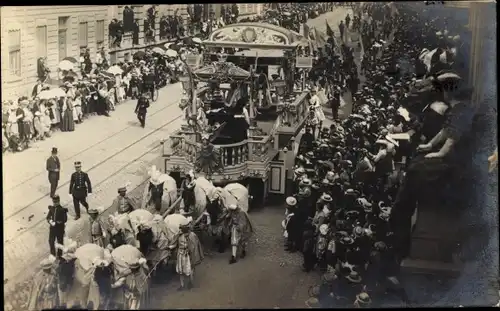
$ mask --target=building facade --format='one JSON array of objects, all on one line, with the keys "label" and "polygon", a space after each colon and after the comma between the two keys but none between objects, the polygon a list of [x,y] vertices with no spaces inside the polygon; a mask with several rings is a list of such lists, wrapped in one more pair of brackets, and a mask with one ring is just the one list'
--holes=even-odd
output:
[{"label": "building facade", "polygon": [[29,94],[37,79],[37,63],[39,58],[46,57],[48,67],[51,71],[51,78],[57,78],[57,68],[60,61],[67,57],[79,58],[81,51],[88,48],[93,58],[100,48],[108,49],[108,27],[109,23],[108,12],[101,6],[82,6],[44,6],[2,7],[0,12],[1,16],[1,50],[2,100],[9,99]]}]

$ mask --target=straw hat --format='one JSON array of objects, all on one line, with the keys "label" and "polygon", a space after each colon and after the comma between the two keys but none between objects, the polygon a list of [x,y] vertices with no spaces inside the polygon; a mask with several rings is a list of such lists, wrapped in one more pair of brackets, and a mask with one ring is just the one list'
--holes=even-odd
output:
[{"label": "straw hat", "polygon": [[295,207],[297,203],[297,201],[295,197],[291,196],[290,196],[286,198],[286,203],[288,207]]},{"label": "straw hat", "polygon": [[44,259],[40,262],[40,265],[43,270],[47,270],[53,268],[54,264],[56,260],[56,257],[52,255],[49,255],[49,257]]}]

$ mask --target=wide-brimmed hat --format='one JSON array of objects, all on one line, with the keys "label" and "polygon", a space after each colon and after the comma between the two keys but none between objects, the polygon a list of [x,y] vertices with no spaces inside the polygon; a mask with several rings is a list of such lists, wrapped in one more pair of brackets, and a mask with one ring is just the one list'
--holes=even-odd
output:
[{"label": "wide-brimmed hat", "polygon": [[102,209],[103,208],[97,207],[99,208],[91,208],[88,210],[88,214],[91,215],[98,215]]},{"label": "wide-brimmed hat", "polygon": [[321,201],[322,200],[325,202],[332,202],[333,200],[331,196],[332,195],[326,194],[328,193],[323,193],[321,197]]},{"label": "wide-brimmed hat", "polygon": [[311,186],[312,184],[311,180],[307,178],[304,178],[299,184],[299,185],[304,186]]},{"label": "wide-brimmed hat", "polygon": [[52,255],[49,255],[49,257],[42,260],[40,263],[41,268],[44,270],[52,269],[56,260],[56,257]]},{"label": "wide-brimmed hat", "polygon": [[297,201],[295,197],[291,196],[290,196],[286,198],[286,203],[288,207],[295,207],[297,203]]},{"label": "wide-brimmed hat", "polygon": [[300,175],[305,174],[305,169],[302,167],[300,167],[294,170],[295,174]]},{"label": "wide-brimmed hat", "polygon": [[353,283],[360,283],[362,280],[361,276],[355,271],[351,271],[346,277],[347,280]]},{"label": "wide-brimmed hat", "polygon": [[360,305],[365,306],[370,304],[371,303],[371,299],[369,295],[365,292],[362,292],[357,295],[356,294],[356,299],[355,303],[357,303]]}]

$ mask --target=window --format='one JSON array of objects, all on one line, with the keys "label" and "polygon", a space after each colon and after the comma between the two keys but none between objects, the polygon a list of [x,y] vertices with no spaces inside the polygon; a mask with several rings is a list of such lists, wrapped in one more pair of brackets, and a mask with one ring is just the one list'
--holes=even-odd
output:
[{"label": "window", "polygon": [[86,22],[81,22],[79,25],[79,30],[78,34],[79,44],[80,48],[86,48],[88,45],[88,23]]},{"label": "window", "polygon": [[36,28],[36,46],[37,58],[43,57],[47,57],[47,26],[40,26]]},{"label": "window", "polygon": [[98,50],[104,47],[105,29],[105,27],[104,20],[99,20],[97,21],[96,22],[96,42],[97,48]]},{"label": "window", "polygon": [[9,68],[9,72],[13,75],[20,77],[21,75],[21,30],[12,30],[8,32],[8,38]]}]

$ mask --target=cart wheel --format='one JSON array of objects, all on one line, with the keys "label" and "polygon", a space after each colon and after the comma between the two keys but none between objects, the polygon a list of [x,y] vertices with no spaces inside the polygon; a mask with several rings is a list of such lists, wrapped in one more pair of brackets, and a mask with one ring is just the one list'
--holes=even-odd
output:
[{"label": "cart wheel", "polygon": [[159,91],[158,88],[155,88],[155,89],[152,100],[154,102],[158,99],[159,95]]}]

